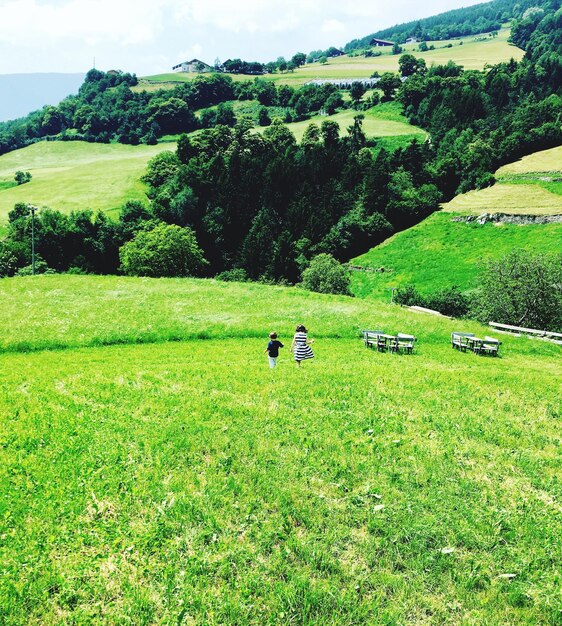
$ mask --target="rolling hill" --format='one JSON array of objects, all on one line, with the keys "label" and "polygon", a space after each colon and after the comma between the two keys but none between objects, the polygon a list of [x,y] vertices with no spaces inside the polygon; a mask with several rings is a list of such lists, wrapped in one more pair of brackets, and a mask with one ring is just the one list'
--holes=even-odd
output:
[{"label": "rolling hill", "polygon": [[[422,129],[410,124],[405,116],[401,113],[400,106],[395,103],[383,103],[364,112],[363,129],[367,137],[374,138],[380,138],[385,146],[398,147],[394,144],[406,145],[414,138],[423,142],[427,137],[427,133]],[[330,116],[320,115],[312,117],[310,119],[299,122],[288,123],[287,126],[300,142],[307,127],[312,123],[320,125],[327,120],[334,121],[340,125],[341,134],[347,134],[348,127],[352,125],[357,112],[352,108]],[[264,127],[257,127],[255,132],[263,132]]]},{"label": "rolling hill", "polygon": [[[22,149],[0,156],[0,223],[5,221],[8,213],[18,201],[56,209],[66,212],[79,208],[89,208],[95,211],[102,210],[110,214],[116,211],[128,200],[146,200],[146,190],[140,179],[150,158],[164,150],[175,150],[175,143],[169,141],[155,146],[133,146],[122,144],[98,144],[82,142],[60,142],[53,141],[37,143]],[[409,124],[395,103],[387,103],[365,112],[364,131],[368,137],[380,137],[383,145],[393,148],[407,143],[414,138],[423,141],[427,135],[423,130]],[[353,122],[354,111],[348,110],[331,116],[319,116],[303,122],[287,124],[299,141],[308,125],[314,122],[320,124],[327,119],[339,122],[343,134]],[[23,185],[15,186],[14,175],[17,170],[30,171],[33,180]]]},{"label": "rolling hill", "polygon": [[499,213],[537,215],[551,215],[562,214],[562,146],[527,155],[518,161],[504,166],[495,172],[497,183],[490,187],[459,195],[449,202],[443,205],[443,211],[466,214]]},{"label": "rolling hill", "polygon": [[[413,283],[424,293],[455,284],[468,291],[475,285],[480,262],[519,247],[560,253],[562,224],[479,223],[471,218],[482,210],[542,214],[559,213],[561,147],[532,155],[496,171],[496,186],[456,198],[441,210],[354,260],[353,297],[317,294],[293,287],[258,282],[57,274],[0,278],[0,622],[1,626],[132,625],[222,626],[561,625],[562,489],[559,381],[562,377],[560,346],[535,339],[503,335],[498,358],[450,349],[453,330],[486,336],[490,329],[475,322],[420,313],[388,303],[390,288]],[[313,250],[315,231],[327,225],[344,239],[372,226],[355,202],[364,197],[389,217],[394,207],[416,208],[434,189],[417,187],[433,176],[429,144],[371,164],[363,148],[352,154],[342,176],[334,166],[347,144],[326,133],[323,160],[308,162],[280,136],[274,150],[263,151],[265,142],[220,129],[206,145],[186,142],[182,184],[163,188],[162,198],[179,199],[176,214],[187,223],[197,213],[221,253],[243,226],[258,227],[244,251],[282,260]],[[0,229],[15,201],[66,210],[90,208],[114,212],[127,200],[147,198],[140,178],[150,158],[175,144],[142,145],[42,141],[0,157]],[[507,44],[505,29],[499,36],[440,42],[424,56],[428,64],[452,59],[470,69],[523,53]],[[397,68],[398,56],[346,57],[268,78],[297,84],[313,77],[350,77]],[[408,124],[396,103],[386,103],[365,112],[365,131],[391,147],[427,133]],[[366,349],[360,331],[374,329],[417,336],[411,356]],[[109,78],[102,75],[88,87],[99,111],[119,94],[124,108],[136,103],[127,88],[107,88]],[[309,327],[315,358],[296,368],[289,348],[296,323]],[[282,221],[283,189],[291,189],[298,173],[312,192],[291,205],[290,219]],[[445,77],[435,82],[465,87],[476,97],[460,101],[461,91],[453,91],[454,103],[475,102],[487,78],[469,73],[466,83]],[[534,125],[533,98],[526,93],[512,103],[522,129]],[[271,330],[284,342],[277,368],[270,371],[264,351]],[[183,102],[161,100],[140,122],[190,108]],[[270,180],[258,176],[261,164],[280,174],[269,198],[259,194]],[[72,229],[72,255],[98,242],[90,233],[77,244]],[[381,184],[397,191],[385,206],[375,203]],[[32,181],[18,187],[12,185],[15,170],[31,171]],[[140,139],[126,125],[105,139]],[[346,110],[327,119],[338,121],[344,133],[354,113]],[[361,187],[358,164],[377,173]],[[166,85],[157,78],[139,87],[154,90]],[[305,234],[301,225],[312,215],[319,220]],[[454,123],[443,115],[426,128]],[[290,126],[299,138],[309,122]],[[481,118],[476,130],[487,133],[489,120]],[[85,258],[74,269],[91,272]],[[95,106],[83,113],[96,122]],[[25,216],[18,232],[28,236]],[[160,127],[174,133],[186,126]],[[240,258],[234,246],[229,262]]]},{"label": "rolling hill", "polygon": [[[428,46],[434,45],[436,49],[420,52],[418,44],[407,44],[403,46],[405,52],[409,52],[425,60],[428,66],[444,64],[451,60],[469,70],[474,69],[481,70],[487,65],[508,61],[512,58],[520,61],[524,53],[521,49],[508,43],[509,28],[502,28],[497,37],[490,37],[486,34],[451,40],[427,42]],[[368,78],[373,72],[398,71],[399,55],[394,55],[388,50],[382,52],[381,56],[373,57],[355,56],[347,55],[329,59],[326,64],[315,63],[302,66],[293,72],[269,74],[260,77],[266,80],[297,86],[316,79]],[[135,90],[152,90],[174,86],[178,83],[192,80],[198,74],[180,73],[172,73],[141,78]],[[253,78],[245,75],[231,75],[234,80],[247,80]]]},{"label": "rolling hill", "polygon": [[[40,142],[19,150],[0,156],[0,222],[5,222],[8,213],[17,202],[31,203],[41,207],[45,206],[65,212],[77,209],[101,210],[109,214],[119,209],[127,200],[146,200],[146,187],[140,180],[150,158],[162,151],[175,149],[174,143],[166,143],[153,146],[142,145],[136,146],[121,144],[99,144],[74,142]],[[16,170],[30,171],[33,180],[23,185],[2,187],[2,182],[11,184]]]},{"label": "rolling hill", "polygon": [[[44,276],[0,281],[0,486],[0,557],[0,619],[8,624],[122,623],[149,624],[315,624],[464,623],[555,624],[561,610],[557,566],[560,560],[559,395],[552,381],[562,376],[559,347],[523,338],[504,338],[499,359],[450,350],[450,333],[459,323],[358,299],[310,294],[297,289],[210,281],[92,277]],[[364,347],[358,331],[365,326],[414,332],[420,341],[412,356],[377,353]],[[287,350],[294,324],[302,321],[311,327],[316,359],[296,369]],[[285,344],[277,370],[269,371],[263,352],[268,332],[275,327]],[[463,330],[488,332],[477,324],[462,322]]]},{"label": "rolling hill", "polygon": [[368,270],[353,272],[353,290],[356,295],[388,299],[391,288],[413,284],[425,294],[454,284],[466,290],[476,286],[475,281],[483,261],[488,258],[499,258],[515,248],[525,248],[543,252],[559,253],[562,245],[562,222],[549,224],[469,223],[454,220],[484,213],[503,213],[517,215],[562,215],[562,198],[560,189],[562,146],[529,155],[518,161],[500,168],[496,173],[499,183],[489,188],[460,195],[444,205],[442,211],[431,216],[419,224],[390,238],[382,244],[353,260],[352,264]]}]

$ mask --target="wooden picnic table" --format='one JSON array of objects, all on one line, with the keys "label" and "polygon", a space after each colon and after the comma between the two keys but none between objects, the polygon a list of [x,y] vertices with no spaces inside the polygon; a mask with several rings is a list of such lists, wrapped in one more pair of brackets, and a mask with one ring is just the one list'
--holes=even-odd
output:
[{"label": "wooden picnic table", "polygon": [[467,348],[476,354],[490,354],[494,356],[498,355],[499,346],[501,345],[501,342],[494,338],[486,336],[482,339],[475,336],[466,336]]},{"label": "wooden picnic table", "polygon": [[392,352],[398,352],[401,350],[410,354],[412,353],[416,338],[412,335],[408,335],[401,333],[394,335],[388,334],[381,331],[368,331],[363,331],[364,340],[366,347],[376,347],[378,351],[384,352],[389,349]]},{"label": "wooden picnic table", "polygon": [[479,348],[483,342],[483,340],[475,336],[467,336],[466,341],[468,349],[472,351],[473,352],[477,353],[479,352]]}]

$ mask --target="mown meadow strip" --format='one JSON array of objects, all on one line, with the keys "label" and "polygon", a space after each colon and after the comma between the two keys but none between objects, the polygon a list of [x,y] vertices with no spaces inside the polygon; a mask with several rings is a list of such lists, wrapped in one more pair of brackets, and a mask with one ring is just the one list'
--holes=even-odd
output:
[{"label": "mown meadow strip", "polygon": [[363,328],[381,327],[389,332],[409,331],[427,336],[436,333],[436,340],[448,341],[448,333],[456,329],[455,323],[410,313],[395,306],[386,306],[353,298],[314,294],[298,288],[275,287],[253,283],[227,283],[214,280],[180,279],[150,279],[119,277],[67,276],[44,276],[0,280],[0,352],[26,351],[121,344],[151,343],[197,339],[266,337],[273,329],[286,338],[292,336],[296,323],[305,323],[316,336],[356,338]]}]

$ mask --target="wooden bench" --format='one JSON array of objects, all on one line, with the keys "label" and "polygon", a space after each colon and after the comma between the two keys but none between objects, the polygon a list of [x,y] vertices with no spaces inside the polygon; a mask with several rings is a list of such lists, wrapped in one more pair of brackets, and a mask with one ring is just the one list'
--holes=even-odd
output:
[{"label": "wooden bench", "polygon": [[416,340],[415,336],[402,333],[398,333],[394,339],[391,343],[391,350],[394,352],[398,352],[402,351],[408,354],[412,354]]},{"label": "wooden bench", "polygon": [[468,346],[468,342],[467,338],[474,337],[474,333],[453,332],[451,335],[451,345],[453,349],[457,349],[460,351],[466,352]]},{"label": "wooden bench", "polygon": [[379,338],[385,333],[381,330],[363,330],[362,332],[365,346],[369,348],[377,347],[379,350]]}]

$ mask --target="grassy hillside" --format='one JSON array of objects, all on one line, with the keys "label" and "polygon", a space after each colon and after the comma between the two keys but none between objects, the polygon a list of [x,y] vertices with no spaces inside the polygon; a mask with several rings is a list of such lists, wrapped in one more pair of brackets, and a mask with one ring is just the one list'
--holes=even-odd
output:
[{"label": "grassy hillside", "polygon": [[443,205],[444,211],[460,214],[481,214],[485,212],[500,212],[514,214],[553,215],[562,213],[562,197],[558,191],[560,184],[555,186],[556,192],[530,181],[519,182],[521,181],[504,183],[500,182],[488,188],[473,191],[457,196],[448,203]]},{"label": "grassy hillside", "polygon": [[[399,142],[403,145],[408,143],[415,138],[422,142],[426,139],[427,133],[421,129],[410,124],[407,119],[401,112],[401,107],[396,103],[384,103],[364,112],[363,129],[367,137],[379,137],[391,147],[396,147],[389,142]],[[353,119],[357,112],[351,109],[329,116],[317,116],[305,121],[286,124],[300,143],[307,127],[312,123],[320,125],[327,120],[335,121],[340,125],[341,133],[346,135],[348,127],[353,126]],[[257,132],[263,132],[264,128],[257,127]]]},{"label": "grassy hillside", "polygon": [[440,288],[448,287],[454,284],[466,289],[476,286],[476,281],[482,262],[489,258],[499,258],[515,248],[525,248],[537,251],[555,253],[560,251],[562,239],[562,224],[529,225],[464,223],[451,221],[456,214],[441,212],[433,215],[414,227],[395,235],[363,255],[353,259],[352,264],[368,268],[384,268],[385,272],[352,272],[353,293],[363,297],[369,296],[389,300],[390,288],[414,284],[423,293],[430,293]]},{"label": "grassy hillside", "polygon": [[503,212],[513,214],[549,215],[562,213],[562,145],[555,148],[534,153],[515,162],[501,167],[495,174],[498,182],[494,186],[460,195],[442,206],[445,211],[469,214],[480,214],[486,212]]},{"label": "grassy hillside", "polygon": [[[88,208],[110,212],[117,209],[128,200],[146,200],[145,186],[139,180],[151,158],[162,150],[175,150],[174,144],[132,146],[121,144],[97,144],[82,142],[40,142],[25,148],[0,156],[0,221],[5,221],[8,213],[17,202],[27,202],[41,207],[45,206],[67,212],[76,209]],[[16,170],[30,171],[33,177],[30,182],[20,186],[2,188],[2,183],[12,182]]]},{"label": "grassy hillside", "polygon": [[[0,559],[0,621],[7,626],[26,624],[315,624],[464,623],[555,624],[562,610],[557,567],[561,554],[559,396],[551,381],[562,375],[558,347],[529,339],[505,338],[500,359],[458,353],[449,348],[449,332],[459,324],[350,298],[311,295],[299,290],[197,281],[45,276],[1,281],[0,316],[5,353],[0,354]],[[355,331],[364,325],[417,332],[420,342],[411,358],[365,350]],[[290,333],[296,321],[310,324],[317,358],[296,370],[287,351]],[[270,373],[263,354],[267,331],[276,326],[286,344],[277,369]],[[178,339],[177,329],[185,329],[182,342],[96,347],[100,334],[129,344],[143,337]],[[39,348],[54,340],[69,347],[26,354],[12,352],[23,339]],[[12,321],[15,316],[32,324],[29,332]],[[476,324],[466,323],[463,328],[484,332]]]},{"label": "grassy hillside", "polygon": [[501,178],[508,175],[541,173],[553,173],[562,174],[562,145],[554,148],[537,152],[523,157],[517,161],[506,165],[500,168],[496,172],[496,177]]},{"label": "grassy hillside", "polygon": [[[510,28],[503,28],[495,39],[484,35],[444,41],[427,42],[429,46],[434,44],[435,50],[420,52],[417,44],[408,44],[403,46],[405,52],[411,52],[417,57],[424,58],[428,66],[432,64],[443,64],[451,60],[467,69],[481,70],[487,65],[508,61],[512,58],[519,60],[523,57],[523,51],[507,42]],[[315,79],[346,78],[367,78],[375,71],[398,71],[399,55],[392,55],[391,50],[381,49],[382,55],[377,57],[351,56],[347,55],[331,59],[324,65],[319,63],[307,64],[289,73],[265,75],[262,78],[284,84],[298,86]],[[164,87],[172,87],[179,82],[191,81],[197,74],[181,73],[171,73],[145,77],[139,82],[138,90],[151,90]],[[253,77],[239,75],[232,75],[233,80],[247,80]]]},{"label": "grassy hillside", "polygon": [[560,252],[562,245],[562,224],[515,225],[498,223],[481,225],[476,223],[452,222],[453,217],[470,214],[497,213],[536,215],[554,215],[562,213],[562,146],[532,154],[501,168],[495,173],[498,183],[489,188],[460,195],[443,205],[443,212],[435,214],[414,227],[395,235],[380,245],[351,261],[355,265],[371,269],[385,268],[384,272],[353,272],[353,290],[356,295],[388,299],[391,288],[415,284],[420,291],[427,293],[456,284],[464,290],[476,286],[476,279],[483,261],[488,258],[497,258],[517,247],[552,253]]}]

